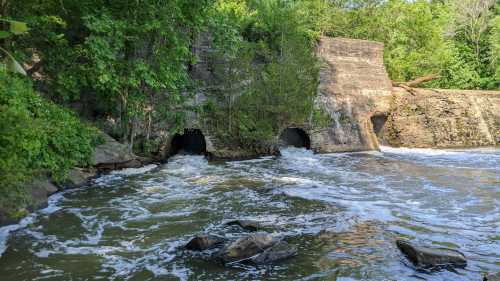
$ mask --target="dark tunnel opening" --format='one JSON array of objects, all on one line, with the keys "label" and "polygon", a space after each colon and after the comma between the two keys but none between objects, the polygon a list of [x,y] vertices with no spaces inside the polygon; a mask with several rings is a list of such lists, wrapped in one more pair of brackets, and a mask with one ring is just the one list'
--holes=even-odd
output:
[{"label": "dark tunnel opening", "polygon": [[287,128],[281,133],[280,138],[280,145],[283,146],[290,146],[302,148],[310,149],[310,139],[308,135],[303,129],[297,128]]},{"label": "dark tunnel opening", "polygon": [[184,129],[183,134],[176,134],[172,140],[171,147],[171,155],[179,154],[202,155],[206,154],[206,145],[205,138],[201,130],[197,129]]},{"label": "dark tunnel opening", "polygon": [[372,127],[373,125],[373,130],[380,144],[386,144],[386,142],[384,138],[385,130],[385,125],[387,121],[387,115],[381,114],[377,115],[375,115],[371,117]]}]

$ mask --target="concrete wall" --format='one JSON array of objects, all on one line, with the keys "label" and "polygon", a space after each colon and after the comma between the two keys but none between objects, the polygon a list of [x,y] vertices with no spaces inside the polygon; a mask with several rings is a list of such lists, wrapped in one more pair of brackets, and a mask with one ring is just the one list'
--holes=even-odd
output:
[{"label": "concrete wall", "polygon": [[500,91],[474,91],[430,89],[417,89],[413,95],[400,88],[394,88],[389,113],[383,136],[389,145],[409,147],[437,147],[442,148],[492,146],[500,145]]},{"label": "concrete wall", "polygon": [[383,44],[377,42],[340,38],[333,38],[323,37],[317,49],[317,54],[322,64],[320,75],[320,81],[316,103],[318,107],[326,111],[332,117],[332,122],[329,128],[311,132],[311,147],[318,152],[333,152],[371,150],[378,148],[377,140],[374,136],[370,119],[375,107],[375,101],[378,96],[390,96],[393,87],[383,64]]},{"label": "concrete wall", "polygon": [[[330,128],[311,133],[312,147],[319,152],[330,152],[378,149],[379,142],[394,146],[415,147],[435,147],[442,148],[491,146],[500,145],[500,91],[478,91],[423,89],[415,89],[415,93],[410,93],[400,88],[393,88],[383,63],[383,44],[362,40],[326,37],[321,39],[317,53],[323,64],[321,71],[317,104],[330,114],[332,121]],[[378,139],[374,131],[371,116],[388,116]]]}]

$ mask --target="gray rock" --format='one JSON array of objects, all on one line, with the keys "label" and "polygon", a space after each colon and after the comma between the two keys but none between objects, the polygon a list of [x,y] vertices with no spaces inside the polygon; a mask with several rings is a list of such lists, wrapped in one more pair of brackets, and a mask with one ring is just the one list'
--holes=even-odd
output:
[{"label": "gray rock", "polygon": [[284,241],[280,241],[263,252],[255,257],[251,258],[251,262],[258,264],[266,264],[292,257],[297,255],[297,250],[295,246],[291,245]]},{"label": "gray rock", "polygon": [[86,184],[90,179],[94,178],[97,174],[95,170],[91,169],[73,168],[75,169],[70,170],[67,180],[63,183],[64,187],[69,188],[75,188],[80,187]]},{"label": "gray rock", "polygon": [[185,246],[186,249],[190,250],[201,251],[214,248],[223,243],[224,239],[220,237],[212,235],[208,235],[202,234],[204,235],[200,235],[196,236],[189,241]]},{"label": "gray rock", "polygon": [[27,190],[31,197],[32,205],[28,207],[32,211],[46,207],[48,202],[48,197],[58,191],[58,189],[49,179],[44,177],[45,178],[37,178],[33,180],[30,184],[26,185]]},{"label": "gray rock", "polygon": [[104,143],[96,147],[94,151],[93,158],[93,162],[95,166],[101,169],[108,170],[115,169],[117,164],[120,165],[131,162],[137,158],[134,154],[130,153],[127,146],[118,142],[108,135],[103,133]]},{"label": "gray rock", "polygon": [[142,162],[140,160],[136,159],[132,159],[132,160],[122,163],[117,163],[115,167],[117,169],[134,168],[139,168],[143,166]]},{"label": "gray rock", "polygon": [[500,281],[500,272],[492,274],[488,274],[488,275],[484,277],[483,281]]},{"label": "gray rock", "polygon": [[257,231],[262,228],[259,222],[258,221],[248,220],[233,220],[228,222],[224,225],[232,226],[230,225],[236,225],[246,230],[254,232],[255,231]]},{"label": "gray rock", "polygon": [[226,246],[218,252],[217,257],[224,263],[229,263],[233,262],[244,261],[264,251],[274,245],[279,241],[269,234],[265,233],[253,233],[246,236],[242,237]]},{"label": "gray rock", "polygon": [[467,263],[465,256],[460,252],[456,250],[444,248],[433,248],[413,245],[406,241],[402,240],[397,240],[396,242],[397,246],[414,265],[418,267],[425,268],[432,268],[455,267],[463,268],[466,267]]},{"label": "gray rock", "polygon": [[23,186],[29,198],[30,204],[27,206],[23,204],[19,206],[15,215],[10,211],[0,208],[0,226],[16,223],[24,216],[33,211],[47,207],[48,203],[48,197],[58,191],[58,189],[46,176],[42,176],[34,179],[32,181]]}]

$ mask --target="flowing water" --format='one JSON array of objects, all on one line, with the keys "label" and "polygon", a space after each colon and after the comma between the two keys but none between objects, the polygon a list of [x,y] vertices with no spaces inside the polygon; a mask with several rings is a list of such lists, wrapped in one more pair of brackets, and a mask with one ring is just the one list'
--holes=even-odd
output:
[{"label": "flowing water", "polygon": [[[88,188],[67,191],[51,197],[49,207],[30,216],[19,225],[0,228],[0,280],[481,280],[482,272],[500,272],[500,151],[493,149],[455,151],[383,148],[382,152],[315,155],[306,150],[289,148],[284,150],[281,157],[265,157],[253,160],[230,162],[207,162],[202,156],[176,156],[163,166],[116,172],[99,178]],[[193,235],[205,232],[219,234],[233,239],[244,233],[236,227],[223,227],[224,222],[234,218],[258,219],[273,235],[280,236],[298,247],[298,256],[273,265],[261,266],[235,265],[227,269],[209,259],[209,254],[185,251],[181,248]],[[460,249],[468,257],[468,268],[454,271],[422,272],[415,270],[395,247],[394,240],[400,236],[422,244]]]}]

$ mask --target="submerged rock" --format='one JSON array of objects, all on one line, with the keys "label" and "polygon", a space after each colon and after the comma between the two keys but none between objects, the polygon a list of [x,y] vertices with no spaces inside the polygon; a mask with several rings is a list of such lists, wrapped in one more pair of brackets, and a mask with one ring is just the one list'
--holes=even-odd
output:
[{"label": "submerged rock", "polygon": [[397,240],[396,242],[397,246],[414,265],[418,267],[425,268],[457,267],[462,268],[466,267],[467,263],[465,256],[460,252],[456,250],[444,248],[433,248],[413,245],[406,241],[402,240]]},{"label": "submerged rock", "polygon": [[255,257],[251,258],[251,262],[258,264],[266,264],[274,262],[280,260],[292,257],[297,255],[297,249],[295,246],[291,245],[284,241],[280,241],[263,252]]},{"label": "submerged rock", "polygon": [[224,263],[228,263],[248,260],[258,254],[263,252],[267,249],[278,243],[279,241],[269,234],[265,233],[253,233],[246,236],[242,237],[235,241],[227,245],[222,249],[218,252],[217,257]]},{"label": "submerged rock", "polygon": [[257,231],[262,228],[262,227],[258,221],[248,220],[233,220],[226,223],[224,224],[229,226],[236,225],[246,230],[254,232],[255,231]]},{"label": "submerged rock", "polygon": [[483,281],[500,281],[500,272],[498,273],[490,274],[486,275],[483,279]]},{"label": "submerged rock", "polygon": [[190,250],[201,251],[214,248],[223,243],[224,239],[221,237],[213,235],[207,235],[203,234],[205,235],[200,235],[196,236],[189,241],[185,246],[186,249]]}]

